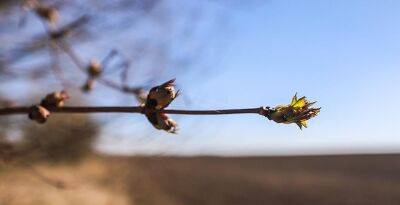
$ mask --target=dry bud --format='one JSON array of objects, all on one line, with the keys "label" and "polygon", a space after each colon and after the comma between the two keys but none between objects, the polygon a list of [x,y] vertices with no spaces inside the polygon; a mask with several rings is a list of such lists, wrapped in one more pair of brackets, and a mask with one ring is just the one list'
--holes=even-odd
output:
[{"label": "dry bud", "polygon": [[179,95],[179,91],[176,91],[174,86],[175,79],[173,79],[166,82],[161,85],[154,87],[150,90],[146,100],[145,106],[148,108],[156,109],[160,110],[165,108]]},{"label": "dry bud", "polygon": [[40,105],[47,108],[56,107],[60,107],[64,106],[66,100],[69,99],[69,96],[67,92],[65,91],[62,91],[58,92],[54,92],[49,94],[42,100]]},{"label": "dry bud", "polygon": [[102,72],[102,66],[100,62],[96,59],[92,59],[89,64],[87,69],[88,75],[89,73],[89,76],[94,78],[99,76]]},{"label": "dry bud", "polygon": [[25,0],[23,4],[23,8],[26,10],[33,10],[37,16],[38,16],[43,19],[52,24],[55,24],[57,21],[59,17],[59,13],[57,9],[53,7],[40,4],[37,0]]},{"label": "dry bud", "polygon": [[167,131],[167,132],[176,134],[178,129],[178,127],[177,123],[164,113],[158,112],[150,112],[152,113],[147,113],[146,116],[151,123],[156,129],[163,130]]},{"label": "dry bud", "polygon": [[321,108],[310,107],[316,103],[314,102],[308,102],[305,96],[298,99],[296,94],[292,99],[291,103],[289,105],[279,106],[274,107],[276,108],[269,109],[263,114],[269,119],[274,121],[278,123],[283,123],[287,124],[294,123],[298,125],[301,130],[303,126],[307,128],[307,121],[313,117],[317,116]]},{"label": "dry bud", "polygon": [[52,24],[55,24],[57,21],[59,17],[59,14],[57,9],[52,7],[42,6],[38,6],[35,10],[35,12],[38,16]]},{"label": "dry bud", "polygon": [[[158,86],[152,88],[147,96],[146,101],[144,105],[145,108],[152,109],[161,110],[167,107],[178,95],[180,91],[175,91],[174,84],[175,79],[172,79]],[[177,133],[177,123],[164,113],[158,112],[150,112],[145,114],[146,116],[153,126],[157,129],[164,130],[170,133]]]},{"label": "dry bud", "polygon": [[45,123],[50,115],[50,113],[45,107],[36,105],[38,106],[32,106],[28,115],[29,119],[33,120],[41,124]]}]

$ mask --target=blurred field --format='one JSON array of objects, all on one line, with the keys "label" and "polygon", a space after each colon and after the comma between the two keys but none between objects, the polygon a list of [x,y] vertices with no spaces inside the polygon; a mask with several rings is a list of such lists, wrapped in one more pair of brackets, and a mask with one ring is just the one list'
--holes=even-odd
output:
[{"label": "blurred field", "polygon": [[400,204],[400,155],[364,155],[362,156],[323,156],[301,157],[254,157],[232,158],[206,157],[123,157],[93,156],[79,164],[71,165],[36,165],[35,168],[47,176],[65,181],[66,189],[60,190],[45,183],[27,172],[25,168],[2,167],[0,171],[0,204],[145,204],[279,204],[286,205],[333,204]]}]

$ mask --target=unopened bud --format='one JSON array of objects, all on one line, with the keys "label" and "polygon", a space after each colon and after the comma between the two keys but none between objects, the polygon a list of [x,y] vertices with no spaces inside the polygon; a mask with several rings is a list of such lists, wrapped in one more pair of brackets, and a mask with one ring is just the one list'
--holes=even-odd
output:
[{"label": "unopened bud", "polygon": [[38,6],[35,11],[37,15],[50,23],[55,24],[57,21],[59,17],[59,13],[58,13],[57,9],[50,7],[42,6]]},{"label": "unopened bud", "polygon": [[88,70],[88,74],[92,77],[98,77],[102,72],[102,67],[100,62],[96,59],[92,59],[89,64],[87,70]]},{"label": "unopened bud", "polygon": [[152,113],[147,113],[146,116],[151,123],[156,129],[163,130],[170,133],[177,133],[178,129],[178,124],[167,115],[165,113],[157,112],[150,112]]},{"label": "unopened bud", "polygon": [[29,119],[33,120],[41,124],[45,123],[50,115],[50,113],[45,107],[36,105],[38,106],[32,106],[30,109],[29,116],[28,114]]},{"label": "unopened bud", "polygon": [[153,87],[149,92],[149,93],[146,100],[145,106],[148,108],[158,109],[160,110],[166,108],[179,94],[179,90],[177,91],[176,92],[174,83],[175,79],[166,82],[158,86]]},{"label": "unopened bud", "polygon": [[42,101],[40,105],[47,108],[56,107],[60,107],[64,106],[66,100],[69,99],[69,96],[67,92],[65,91],[62,91],[58,92],[54,92],[47,95]]}]

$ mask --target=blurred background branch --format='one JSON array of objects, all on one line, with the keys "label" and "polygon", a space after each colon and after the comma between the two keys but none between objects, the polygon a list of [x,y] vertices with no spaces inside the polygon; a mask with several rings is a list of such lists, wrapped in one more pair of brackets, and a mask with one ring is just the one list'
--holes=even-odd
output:
[{"label": "blurred background branch", "polygon": [[[47,0],[40,1],[34,0],[5,0],[0,2],[0,76],[0,108],[11,107],[37,102],[41,95],[57,90],[68,90],[74,97],[73,102],[68,105],[86,105],[109,104],[110,100],[118,101],[137,100],[137,105],[144,104],[147,92],[155,83],[172,76],[189,76],[199,72],[206,74],[207,68],[197,66],[196,62],[201,61],[201,54],[206,49],[212,48],[208,32],[213,30],[198,28],[220,26],[217,21],[209,21],[206,3],[183,3],[186,9],[182,10],[178,2],[160,0],[140,1],[123,0],[111,1],[73,0],[69,1]],[[35,167],[45,163],[56,164],[77,163],[91,155],[97,138],[102,130],[101,125],[112,119],[101,120],[82,114],[69,117],[55,116],[50,122],[43,126],[27,123],[25,118],[14,116],[0,118],[0,158],[4,165],[23,168],[41,181],[59,188],[64,186],[55,176],[52,180]],[[113,98],[105,97],[112,94]],[[93,94],[87,95],[92,90]]]}]

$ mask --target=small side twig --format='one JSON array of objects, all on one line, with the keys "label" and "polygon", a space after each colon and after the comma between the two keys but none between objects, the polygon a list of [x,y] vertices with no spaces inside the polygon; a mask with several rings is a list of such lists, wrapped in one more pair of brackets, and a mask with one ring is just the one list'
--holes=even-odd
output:
[{"label": "small side twig", "polygon": [[53,74],[58,80],[64,89],[65,89],[70,86],[68,82],[66,78],[65,80],[64,74],[60,66],[60,61],[57,48],[54,44],[54,42],[50,42],[49,57],[50,55],[51,61],[51,69],[53,73]]}]

